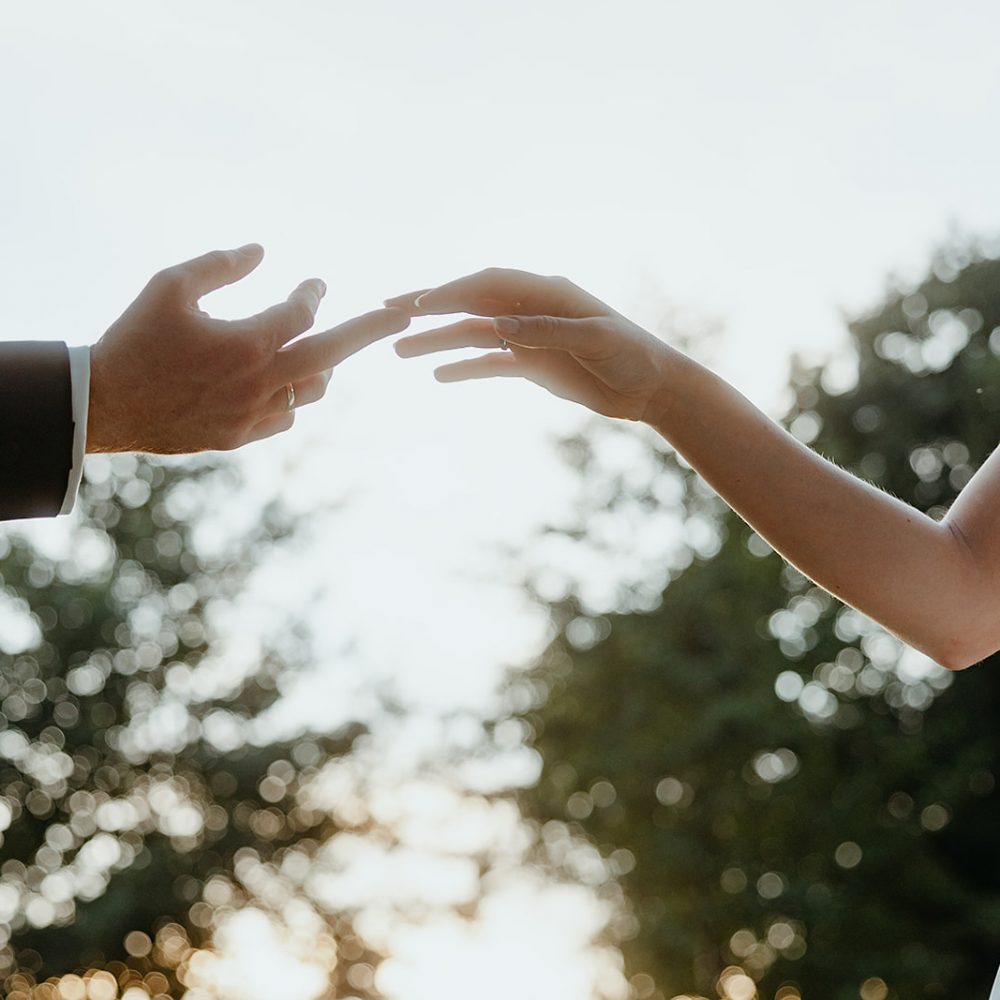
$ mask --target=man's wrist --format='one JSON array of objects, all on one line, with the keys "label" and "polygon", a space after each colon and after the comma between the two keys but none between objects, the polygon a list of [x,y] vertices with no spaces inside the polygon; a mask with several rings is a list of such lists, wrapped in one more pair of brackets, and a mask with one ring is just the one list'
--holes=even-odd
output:
[{"label": "man's wrist", "polygon": [[98,345],[91,345],[89,353],[90,367],[89,402],[87,429],[87,452],[92,453],[105,453],[117,451],[110,426],[109,411],[111,401],[108,390],[105,364]]}]

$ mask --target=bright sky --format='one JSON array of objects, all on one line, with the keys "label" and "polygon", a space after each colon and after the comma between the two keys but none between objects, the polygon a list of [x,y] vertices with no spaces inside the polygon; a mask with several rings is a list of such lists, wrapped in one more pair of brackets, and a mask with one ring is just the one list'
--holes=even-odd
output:
[{"label": "bright sky", "polygon": [[[258,274],[206,304],[221,316],[250,312],[283,296],[301,279],[316,273],[331,285],[319,322],[328,326],[395,293],[497,263],[568,276],[642,323],[656,325],[669,307],[727,326],[718,365],[750,396],[776,413],[790,351],[830,354],[843,343],[840,315],[874,302],[889,272],[918,273],[932,247],[956,229],[988,235],[1000,232],[995,46],[1000,10],[986,0],[947,5],[920,0],[844,0],[836,5],[648,0],[508,0],[504,3],[286,0],[22,2],[0,12],[0,232],[0,336],[92,342],[114,319],[155,269],[211,248],[260,241],[268,255]],[[297,435],[244,452],[252,493],[278,488],[305,515],[324,502],[345,501],[333,514],[310,514],[311,544],[281,570],[281,591],[311,607],[324,659],[355,664],[323,670],[289,711],[292,724],[338,721],[370,678],[385,680],[423,710],[489,711],[500,665],[529,658],[542,633],[513,583],[518,568],[495,555],[498,545],[523,543],[537,525],[567,511],[574,483],[553,455],[552,440],[576,426],[583,413],[526,385],[438,386],[427,360],[402,362],[380,344],[338,371],[326,402],[303,412]],[[419,961],[406,956],[394,968],[394,996],[423,998]]]}]

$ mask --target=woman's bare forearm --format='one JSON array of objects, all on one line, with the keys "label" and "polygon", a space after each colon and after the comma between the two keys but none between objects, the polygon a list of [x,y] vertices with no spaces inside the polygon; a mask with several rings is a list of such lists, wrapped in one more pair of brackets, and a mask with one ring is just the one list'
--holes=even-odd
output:
[{"label": "woman's bare forearm", "polygon": [[663,385],[646,413],[646,420],[670,442],[735,511],[792,564],[831,593],[877,621],[946,667],[965,667],[994,651],[1000,641],[997,606],[989,601],[981,565],[956,521],[938,522],[850,474],[806,447],[766,416],[729,384],[686,356],[673,352],[663,370]]}]

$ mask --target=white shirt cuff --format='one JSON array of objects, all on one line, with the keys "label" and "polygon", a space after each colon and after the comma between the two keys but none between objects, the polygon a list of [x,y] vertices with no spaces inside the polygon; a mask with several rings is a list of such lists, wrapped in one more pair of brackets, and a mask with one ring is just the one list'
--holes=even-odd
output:
[{"label": "white shirt cuff", "polygon": [[68,348],[71,382],[71,393],[74,428],[72,463],[67,484],[67,488],[60,514],[69,514],[73,509],[81,481],[86,450],[86,439],[89,405],[90,375],[90,346]]}]

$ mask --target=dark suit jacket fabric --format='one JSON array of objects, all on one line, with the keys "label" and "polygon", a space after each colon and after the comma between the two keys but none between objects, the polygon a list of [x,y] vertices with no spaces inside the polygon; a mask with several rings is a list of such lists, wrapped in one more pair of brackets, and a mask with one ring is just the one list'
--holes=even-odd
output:
[{"label": "dark suit jacket fabric", "polygon": [[74,432],[69,354],[65,344],[49,342],[0,343],[0,520],[56,515],[62,507],[71,470]]}]

